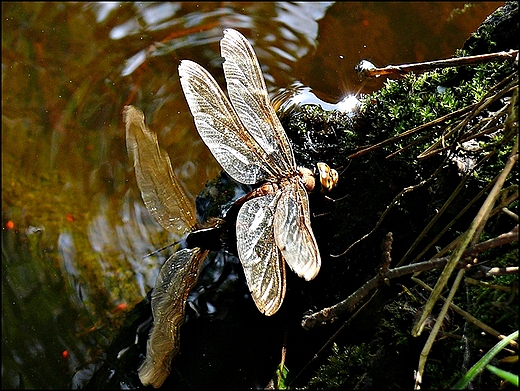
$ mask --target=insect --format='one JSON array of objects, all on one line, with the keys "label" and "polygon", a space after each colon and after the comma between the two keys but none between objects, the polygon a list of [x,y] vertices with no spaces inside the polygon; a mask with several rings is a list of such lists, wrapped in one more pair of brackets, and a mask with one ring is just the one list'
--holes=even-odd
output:
[{"label": "insect", "polygon": [[[311,169],[297,168],[293,152],[286,134],[271,104],[260,67],[253,49],[246,38],[236,30],[226,29],[220,44],[225,76],[230,102],[212,76],[201,66],[191,60],[182,60],[179,66],[180,82],[199,134],[217,161],[234,180],[246,184],[264,184],[248,196],[238,213],[236,225],[237,249],[245,274],[248,286],[257,308],[266,315],[273,315],[280,308],[286,292],[285,263],[299,276],[308,281],[315,278],[321,268],[321,258],[311,226],[307,191],[312,191],[315,181]],[[324,163],[319,163],[318,168],[322,185],[329,190],[337,184],[338,174]]]},{"label": "insect", "polygon": [[[177,251],[165,261],[156,280],[151,299],[153,325],[147,345],[147,355],[139,370],[140,381],[145,385],[151,384],[156,388],[160,387],[169,374],[172,360],[180,350],[180,327],[184,323],[186,302],[190,291],[197,282],[201,267],[210,249],[217,249],[219,245],[219,230],[224,223],[221,219],[213,219],[204,224],[197,223],[195,209],[188,201],[184,191],[174,173],[167,153],[159,147],[156,134],[146,127],[142,110],[132,106],[125,106],[123,115],[126,126],[126,140],[128,153],[134,164],[137,181],[145,206],[159,224],[167,230],[179,234],[188,233],[187,242],[197,242],[196,236],[204,235],[204,245],[195,245]],[[218,231],[209,237],[208,232],[213,230]],[[208,237],[218,238],[211,243]]]}]

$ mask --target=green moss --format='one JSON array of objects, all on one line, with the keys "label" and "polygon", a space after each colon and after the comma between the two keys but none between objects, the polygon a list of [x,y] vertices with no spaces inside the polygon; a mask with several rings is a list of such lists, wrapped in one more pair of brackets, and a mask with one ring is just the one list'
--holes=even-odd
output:
[{"label": "green moss", "polygon": [[312,167],[319,161],[326,161],[330,166],[337,167],[346,164],[345,155],[357,145],[356,136],[353,131],[353,121],[351,115],[335,110],[325,110],[318,105],[312,104],[306,104],[293,111],[279,113],[281,122],[291,141],[298,164],[308,167]]},{"label": "green moss", "polygon": [[370,360],[370,354],[368,350],[368,345],[362,344],[359,346],[351,346],[340,349],[335,343],[332,348],[332,353],[328,359],[328,363],[322,366],[316,371],[316,375],[311,379],[308,385],[309,389],[354,389],[360,380],[360,376],[367,367]]}]

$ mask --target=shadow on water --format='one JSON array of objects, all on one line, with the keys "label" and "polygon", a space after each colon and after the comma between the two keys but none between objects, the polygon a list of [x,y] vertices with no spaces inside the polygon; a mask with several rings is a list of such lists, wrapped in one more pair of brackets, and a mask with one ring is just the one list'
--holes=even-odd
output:
[{"label": "shadow on water", "polygon": [[[171,162],[193,203],[206,182],[221,170],[198,137],[179,85],[177,67],[180,59],[192,59],[206,68],[223,86],[223,77],[218,45],[223,29],[230,26],[242,32],[254,45],[271,94],[297,81],[311,87],[322,99],[335,103],[347,93],[370,92],[381,84],[360,84],[352,68],[363,57],[379,65],[449,57],[500,3],[477,3],[470,7],[461,2],[421,3],[240,3],[2,3],[2,388],[63,388],[70,384],[74,369],[98,357],[110,345],[127,312],[146,297],[168,253],[142,259],[145,254],[180,239],[164,232],[148,213],[142,203],[126,150],[121,113],[125,104],[135,104],[143,108],[151,126],[159,131],[159,142],[170,153]],[[264,386],[265,371],[260,376],[251,370],[262,363],[273,369],[279,361],[280,349],[271,350],[261,342],[268,338],[280,347],[284,331],[274,326],[273,318],[262,317],[249,299],[238,263],[232,263],[239,294],[229,319],[224,313],[188,322],[183,335],[183,346],[199,346],[195,356],[180,355],[174,376],[179,376],[180,385],[196,387],[208,380],[249,372],[232,384],[239,386]],[[203,357],[220,357],[229,371],[214,373]],[[228,343],[218,331],[218,327],[234,331],[236,344]],[[184,378],[186,368],[198,369],[194,378]],[[252,361],[237,363],[237,356]]]}]

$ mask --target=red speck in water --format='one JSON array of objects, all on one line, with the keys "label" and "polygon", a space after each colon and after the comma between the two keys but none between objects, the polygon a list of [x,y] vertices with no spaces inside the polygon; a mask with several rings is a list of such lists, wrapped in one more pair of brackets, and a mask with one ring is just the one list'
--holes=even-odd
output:
[{"label": "red speck in water", "polygon": [[74,222],[75,218],[74,217],[71,213],[67,213],[66,215],[66,219],[70,222]]},{"label": "red speck in water", "polygon": [[64,359],[67,359],[69,356],[69,352],[66,350],[64,350],[61,355],[62,355],[63,360]]},{"label": "red speck in water", "polygon": [[368,27],[370,23],[369,22],[368,20],[363,20],[363,26]]},{"label": "red speck in water", "polygon": [[7,220],[6,227],[6,228],[10,230],[14,228],[14,222],[10,220],[8,222]]},{"label": "red speck in water", "polygon": [[126,310],[127,306],[127,304],[126,303],[122,303],[120,304],[116,307],[114,311],[117,312],[121,311]]}]

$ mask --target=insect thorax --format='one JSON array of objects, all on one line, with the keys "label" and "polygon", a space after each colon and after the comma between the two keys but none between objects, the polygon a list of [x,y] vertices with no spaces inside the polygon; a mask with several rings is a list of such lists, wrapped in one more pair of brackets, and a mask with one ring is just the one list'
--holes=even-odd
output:
[{"label": "insect thorax", "polygon": [[300,177],[300,179],[308,192],[312,192],[314,190],[315,184],[315,179],[313,171],[307,168],[303,167],[298,167],[298,173]]}]

